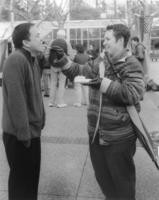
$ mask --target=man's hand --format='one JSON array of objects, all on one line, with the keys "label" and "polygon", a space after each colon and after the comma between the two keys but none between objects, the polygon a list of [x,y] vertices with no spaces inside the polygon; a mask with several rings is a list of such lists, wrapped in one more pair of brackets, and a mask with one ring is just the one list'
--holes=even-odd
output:
[{"label": "man's hand", "polygon": [[31,140],[25,140],[27,141],[22,141],[23,145],[27,148],[29,148],[31,145]]},{"label": "man's hand", "polygon": [[101,85],[102,79],[103,78],[97,77],[99,78],[95,78],[91,80],[91,81],[87,83],[83,83],[82,85],[90,86],[91,87],[95,89],[98,89],[99,90]]},{"label": "man's hand", "polygon": [[68,62],[68,59],[64,52],[64,51],[61,47],[57,46],[52,46],[50,51],[49,60],[50,63],[53,67],[60,68],[64,67]]}]

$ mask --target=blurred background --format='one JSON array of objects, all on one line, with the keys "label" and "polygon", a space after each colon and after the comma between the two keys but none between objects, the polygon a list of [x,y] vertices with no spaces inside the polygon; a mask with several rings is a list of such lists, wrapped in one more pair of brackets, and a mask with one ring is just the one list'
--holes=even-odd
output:
[{"label": "blurred background", "polygon": [[122,23],[127,24],[131,31],[132,36],[138,36],[147,48],[149,54],[151,58],[155,58],[159,57],[159,0],[1,0],[0,3],[0,71],[1,73],[5,58],[12,50],[11,32],[16,25],[25,21],[35,22],[39,27],[42,39],[46,44],[50,44],[51,41],[56,38],[57,31],[60,29],[65,30],[66,38],[71,44],[74,49],[77,44],[82,44],[87,50],[91,44],[97,49],[101,51],[105,29],[108,24],[117,23]]}]

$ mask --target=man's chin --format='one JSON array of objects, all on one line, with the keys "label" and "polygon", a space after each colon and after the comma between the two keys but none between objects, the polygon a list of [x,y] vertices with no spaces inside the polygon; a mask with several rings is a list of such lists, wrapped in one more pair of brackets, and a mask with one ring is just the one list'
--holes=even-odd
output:
[{"label": "man's chin", "polygon": [[36,52],[39,53],[44,53],[44,50],[42,49],[37,49]]},{"label": "man's chin", "polygon": [[40,52],[44,52],[46,50],[42,47],[39,47],[38,51]]},{"label": "man's chin", "polygon": [[105,49],[105,53],[111,54],[110,53],[109,49]]},{"label": "man's chin", "polygon": [[107,50],[104,52],[110,56],[112,56],[112,53],[108,50]]}]

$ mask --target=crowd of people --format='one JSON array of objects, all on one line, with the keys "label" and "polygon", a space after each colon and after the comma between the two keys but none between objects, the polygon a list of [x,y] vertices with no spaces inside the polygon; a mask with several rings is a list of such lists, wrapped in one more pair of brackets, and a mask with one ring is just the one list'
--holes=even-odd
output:
[{"label": "crowd of people", "polygon": [[[44,92],[44,97],[49,97],[49,107],[53,107],[62,108],[67,107],[67,105],[64,99],[64,96],[65,90],[68,85],[68,81],[69,81],[59,68],[55,68],[54,66],[50,65],[49,59],[51,59],[48,55],[52,56],[49,54],[49,50],[52,46],[56,45],[64,49],[65,54],[68,55],[71,60],[80,64],[80,65],[84,65],[87,62],[92,62],[98,57],[99,53],[99,51],[92,45],[91,44],[87,51],[82,44],[77,44],[74,50],[71,46],[71,44],[66,41],[66,37],[65,32],[64,30],[59,30],[57,33],[57,38],[52,42],[50,46],[48,46],[44,52],[38,56],[40,67],[42,71],[42,89]],[[83,105],[87,105],[89,104],[88,99],[89,94],[88,93],[88,87],[72,81],[73,87],[75,91],[75,101],[73,105],[73,106],[80,107]]]},{"label": "crowd of people", "polygon": [[[43,59],[41,63],[40,64],[42,71],[42,85],[44,93],[44,97],[49,97],[49,107],[55,107],[62,108],[67,107],[67,103],[65,101],[64,96],[65,90],[68,84],[68,80],[66,76],[62,73],[60,69],[50,65],[48,60],[49,54],[48,50],[50,47],[45,45],[46,50],[43,53]],[[51,45],[57,45],[64,49],[66,55],[67,54],[70,58],[70,59],[77,63],[81,65],[83,65],[88,62],[93,62],[99,55],[99,50],[94,45],[90,44],[89,48],[87,49],[81,44],[77,44],[74,49],[72,49],[71,44],[67,42],[66,41],[66,35],[64,30],[59,30],[57,33],[57,39],[54,40]],[[146,57],[147,57],[146,52],[146,47],[139,41],[139,37],[135,36],[131,38],[131,40],[129,50],[131,54],[135,56],[139,61],[141,64],[143,68],[143,72],[145,76],[146,90],[150,90],[157,91],[159,90],[159,86],[149,77],[147,76],[148,72],[148,65]],[[76,99],[73,105],[77,107],[81,107],[81,105],[87,105],[89,104],[88,99],[89,94],[88,89],[89,88],[79,83],[74,83],[76,82],[72,81],[72,84],[75,90],[75,99]],[[40,56],[39,59],[40,61]]]},{"label": "crowd of people", "polygon": [[[58,33],[58,38],[51,43],[48,54],[47,59],[40,53],[44,51],[44,44],[42,44],[38,29],[33,23],[24,23],[15,27],[12,38],[15,49],[9,56],[6,61],[3,70],[3,113],[2,118],[3,140],[10,171],[9,173],[8,190],[8,200],[37,200],[41,158],[41,132],[45,124],[45,112],[41,90],[41,80],[43,76],[45,96],[50,98],[49,107],[55,106],[62,108],[67,106],[63,98],[65,88],[66,76],[69,80],[73,81],[76,76],[83,76],[92,80],[82,84],[75,84],[75,89],[77,93],[77,99],[74,106],[81,106],[82,103],[89,105],[87,114],[88,122],[88,132],[90,156],[96,179],[104,195],[107,200],[135,200],[136,172],[133,158],[136,151],[136,128],[127,111],[126,106],[130,105],[134,105],[137,111],[140,112],[140,102],[143,98],[145,90],[144,70],[141,64],[144,58],[140,57],[139,50],[144,51],[144,47],[135,46],[132,42],[133,54],[132,56],[128,50],[128,44],[130,37],[130,32],[127,26],[122,24],[115,24],[106,27],[103,47],[104,51],[100,54],[92,50],[86,53],[82,45],[76,45],[77,54],[74,57],[69,51],[70,46],[64,37],[63,33]],[[82,95],[85,94],[85,102],[82,102]],[[59,91],[56,100],[56,93],[57,87]],[[49,77],[51,79],[49,87],[48,82]],[[86,90],[82,93],[82,89]],[[132,41],[137,40],[133,38]]]}]

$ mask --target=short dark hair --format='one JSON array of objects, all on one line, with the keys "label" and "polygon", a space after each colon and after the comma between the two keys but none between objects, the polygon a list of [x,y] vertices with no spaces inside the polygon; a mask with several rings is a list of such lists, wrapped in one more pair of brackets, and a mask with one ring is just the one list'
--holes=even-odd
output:
[{"label": "short dark hair", "polygon": [[12,34],[12,38],[13,42],[15,48],[22,48],[23,46],[23,40],[29,40],[30,36],[30,32],[29,32],[31,27],[35,25],[32,23],[23,23],[18,25],[17,25],[14,30]]},{"label": "short dark hair", "polygon": [[130,31],[128,27],[126,25],[122,24],[112,24],[114,25],[109,25],[106,27],[106,31],[112,30],[114,33],[114,35],[116,39],[116,41],[121,38],[123,37],[124,39],[124,47],[126,47],[128,43],[130,36]]},{"label": "short dark hair", "polygon": [[137,42],[139,42],[139,37],[135,36],[130,39]]},{"label": "short dark hair", "polygon": [[77,44],[76,46],[76,50],[80,53],[84,53],[84,48],[82,44]]}]

